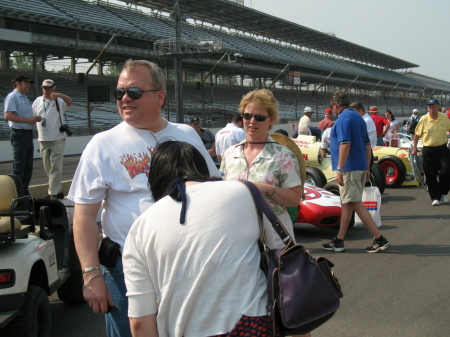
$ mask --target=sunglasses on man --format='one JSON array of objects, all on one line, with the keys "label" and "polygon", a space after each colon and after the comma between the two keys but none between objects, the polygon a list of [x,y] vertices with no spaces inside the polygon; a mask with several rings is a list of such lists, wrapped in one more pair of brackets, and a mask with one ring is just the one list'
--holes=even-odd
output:
[{"label": "sunglasses on man", "polygon": [[257,114],[243,113],[242,115],[243,119],[247,120],[251,120],[254,117],[256,121],[261,122],[265,121],[269,116],[261,115],[263,114]]},{"label": "sunglasses on man", "polygon": [[143,93],[148,92],[157,92],[161,90],[162,89],[142,90],[138,88],[130,88],[126,90],[123,88],[117,88],[113,91],[113,95],[116,100],[122,100],[125,94],[126,93],[131,99],[136,100],[140,99],[141,98]]}]

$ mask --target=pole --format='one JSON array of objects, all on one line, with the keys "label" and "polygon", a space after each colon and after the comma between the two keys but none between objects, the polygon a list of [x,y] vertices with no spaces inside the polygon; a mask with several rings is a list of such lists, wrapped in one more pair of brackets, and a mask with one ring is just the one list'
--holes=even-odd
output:
[{"label": "pole", "polygon": [[289,66],[289,64],[287,64],[279,73],[274,79],[269,86],[268,88],[269,90],[272,86],[285,71]]},{"label": "pole", "polygon": [[116,33],[115,35],[114,33],[108,42],[98,55],[94,61],[85,73],[86,91],[86,99],[87,103],[86,105],[87,109],[88,123],[88,135],[92,134],[91,133],[91,111],[89,99],[88,88],[88,75],[91,70],[95,65],[106,50],[116,37]]},{"label": "pole", "polygon": [[176,51],[175,52],[174,64],[175,80],[175,96],[177,104],[177,123],[184,123],[184,119],[182,95],[182,69],[181,46],[181,20],[179,0],[175,0],[175,6],[174,10],[175,18],[175,25],[176,31],[175,46]]}]

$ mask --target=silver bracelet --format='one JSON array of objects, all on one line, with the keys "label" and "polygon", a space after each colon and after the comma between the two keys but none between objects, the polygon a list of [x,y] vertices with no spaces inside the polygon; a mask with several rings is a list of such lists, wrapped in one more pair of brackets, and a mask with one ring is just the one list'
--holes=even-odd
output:
[{"label": "silver bracelet", "polygon": [[87,282],[83,284],[82,291],[86,290],[85,289],[93,279],[99,276],[104,276],[101,274],[97,274],[93,276],[87,281]]},{"label": "silver bracelet", "polygon": [[96,270],[100,270],[100,266],[91,266],[93,267],[88,267],[82,270],[82,274],[84,274],[88,272]]}]

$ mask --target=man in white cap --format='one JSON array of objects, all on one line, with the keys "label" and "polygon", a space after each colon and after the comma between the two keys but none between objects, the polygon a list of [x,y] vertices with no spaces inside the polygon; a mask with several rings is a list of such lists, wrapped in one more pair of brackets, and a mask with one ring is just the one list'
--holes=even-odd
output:
[{"label": "man in white cap", "polygon": [[34,116],[41,116],[41,121],[37,123],[38,137],[40,144],[40,153],[43,160],[44,169],[49,179],[48,198],[52,200],[63,199],[64,195],[62,188],[62,168],[65,144],[66,133],[60,130],[63,124],[63,117],[65,112],[73,102],[69,96],[56,92],[56,86],[53,80],[45,79],[42,84],[43,95],[35,100],[32,106]]},{"label": "man in white cap", "polygon": [[417,124],[420,118],[419,115],[419,113],[418,109],[413,109],[413,111],[411,117],[411,122],[415,121]]},{"label": "man in white cap", "polygon": [[302,125],[306,126],[310,126],[311,124],[311,117],[313,113],[313,110],[310,108],[312,107],[305,107],[304,112],[304,116],[299,120],[298,127],[299,127]]}]

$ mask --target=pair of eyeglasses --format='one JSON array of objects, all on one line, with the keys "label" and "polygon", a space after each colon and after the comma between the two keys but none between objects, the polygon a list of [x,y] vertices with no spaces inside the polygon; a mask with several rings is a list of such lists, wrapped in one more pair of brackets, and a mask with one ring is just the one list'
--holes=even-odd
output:
[{"label": "pair of eyeglasses", "polygon": [[45,89],[49,90],[47,89],[52,89],[53,87],[48,86],[44,86],[41,88]]},{"label": "pair of eyeglasses", "polygon": [[261,122],[265,121],[269,116],[266,116],[261,114],[257,114],[243,113],[242,117],[246,120],[250,120],[254,117],[256,121]]},{"label": "pair of eyeglasses", "polygon": [[126,90],[122,88],[117,88],[113,91],[113,95],[116,100],[122,100],[125,94],[126,93],[131,99],[136,100],[140,99],[141,98],[143,93],[148,92],[157,92],[161,90],[161,89],[146,90],[142,90],[138,88],[130,88]]}]

